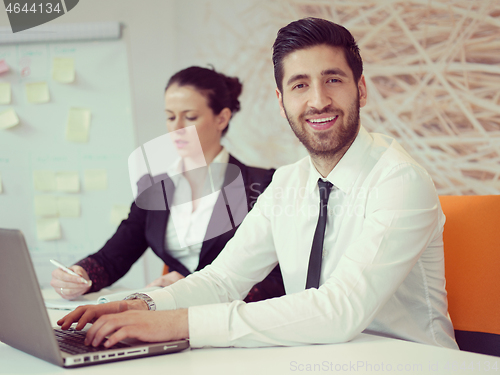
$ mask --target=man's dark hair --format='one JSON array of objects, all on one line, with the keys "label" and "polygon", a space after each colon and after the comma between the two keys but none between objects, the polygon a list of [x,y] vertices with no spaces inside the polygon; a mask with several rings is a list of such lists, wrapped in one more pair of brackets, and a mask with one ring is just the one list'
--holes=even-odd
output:
[{"label": "man's dark hair", "polygon": [[305,49],[319,45],[325,44],[330,46],[339,47],[343,49],[346,60],[353,73],[354,78],[357,84],[362,74],[363,70],[362,60],[359,53],[359,49],[354,38],[350,32],[342,26],[327,20],[311,17],[298,20],[291,23],[279,30],[273,46],[273,59],[275,80],[278,88],[282,93],[284,72],[283,65],[283,61],[286,56],[297,50]]}]

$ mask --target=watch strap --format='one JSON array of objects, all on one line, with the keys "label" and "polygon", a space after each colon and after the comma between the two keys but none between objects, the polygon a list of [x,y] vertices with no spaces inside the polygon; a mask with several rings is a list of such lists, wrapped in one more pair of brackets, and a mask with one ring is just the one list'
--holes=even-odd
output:
[{"label": "watch strap", "polygon": [[153,299],[148,295],[144,293],[134,293],[124,298],[124,300],[129,300],[140,299],[144,301],[147,305],[149,310],[151,311],[155,311],[156,309],[156,305]]}]

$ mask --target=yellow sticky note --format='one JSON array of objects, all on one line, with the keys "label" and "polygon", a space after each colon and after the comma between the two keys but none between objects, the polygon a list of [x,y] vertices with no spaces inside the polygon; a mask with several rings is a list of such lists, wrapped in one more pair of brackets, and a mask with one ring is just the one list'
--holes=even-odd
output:
[{"label": "yellow sticky note", "polygon": [[114,224],[120,224],[122,220],[126,219],[128,216],[130,209],[130,207],[125,205],[114,205],[112,208],[110,218],[110,222]]},{"label": "yellow sticky note", "polygon": [[102,169],[90,169],[84,171],[84,178],[85,190],[91,191],[92,190],[103,190],[107,189],[107,174],[106,170]]},{"label": "yellow sticky note", "polygon": [[56,191],[76,193],[80,191],[80,184],[78,172],[56,172]]},{"label": "yellow sticky note", "polygon": [[74,82],[75,78],[75,74],[74,59],[72,58],[53,58],[52,71],[52,78],[56,81],[62,83],[70,83]]},{"label": "yellow sticky note", "polygon": [[4,111],[0,112],[0,129],[7,129],[15,126],[19,124],[19,119],[15,111],[11,108]]},{"label": "yellow sticky note", "polygon": [[36,224],[37,230],[37,238],[40,240],[56,240],[61,238],[61,229],[60,224],[58,218],[44,218],[42,219],[38,219]]},{"label": "yellow sticky note", "polygon": [[57,202],[56,197],[51,195],[35,195],[34,199],[35,215],[38,216],[58,216]]},{"label": "yellow sticky note", "polygon": [[57,205],[59,216],[64,217],[79,217],[81,209],[80,198],[77,196],[60,196],[57,200]]},{"label": "yellow sticky note", "polygon": [[38,104],[45,103],[49,102],[50,99],[48,86],[46,82],[34,82],[25,84],[26,89],[27,99],[29,103]]},{"label": "yellow sticky note", "polygon": [[4,104],[3,105],[12,103],[11,102],[11,84],[6,82],[0,82],[0,104]]},{"label": "yellow sticky note", "polygon": [[41,170],[33,171],[34,189],[40,191],[56,191],[56,183],[55,172],[53,171]]},{"label": "yellow sticky note", "polygon": [[84,143],[88,141],[88,137],[90,121],[90,111],[86,109],[82,108],[71,108],[69,112],[67,125],[66,130],[66,140],[74,142]]}]

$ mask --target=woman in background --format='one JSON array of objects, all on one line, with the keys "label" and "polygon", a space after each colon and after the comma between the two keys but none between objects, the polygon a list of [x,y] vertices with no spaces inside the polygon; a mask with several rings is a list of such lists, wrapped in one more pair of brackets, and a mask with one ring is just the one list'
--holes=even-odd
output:
[{"label": "woman in background", "polygon": [[[274,170],[265,170],[244,165],[227,152],[221,144],[221,138],[227,132],[230,119],[241,108],[238,98],[242,90],[242,85],[237,78],[226,76],[213,70],[199,67],[191,67],[180,71],[171,77],[165,89],[165,107],[167,115],[167,127],[180,158],[168,170],[168,174],[161,178],[162,184],[152,185],[165,191],[170,204],[163,208],[143,209],[149,203],[141,204],[140,199],[155,195],[153,190],[147,190],[133,202],[128,218],[121,223],[116,232],[99,251],[81,260],[71,267],[80,277],[70,275],[59,269],[53,270],[51,284],[63,298],[71,299],[83,294],[100,290],[121,278],[149,247],[168,265],[169,272],[148,285],[167,286],[212,262],[235,233],[235,218],[231,216],[227,195],[221,194],[221,187],[234,180],[234,166],[238,166],[246,194],[246,205],[244,213],[252,207],[257,197],[270,183]],[[285,294],[280,271],[278,265],[266,279],[252,288],[245,299],[248,303]],[[220,229],[223,220],[229,216],[233,226]],[[206,186],[210,186],[216,194],[207,194]],[[139,180],[139,192],[142,180],[150,181],[150,177]]]}]

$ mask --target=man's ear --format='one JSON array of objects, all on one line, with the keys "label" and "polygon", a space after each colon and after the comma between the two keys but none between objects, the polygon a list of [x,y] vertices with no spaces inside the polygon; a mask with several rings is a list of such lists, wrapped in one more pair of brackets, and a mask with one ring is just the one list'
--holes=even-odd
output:
[{"label": "man's ear", "polygon": [[280,109],[280,113],[282,117],[287,118],[286,115],[283,103],[283,98],[281,93],[277,87],[275,91],[278,99]]},{"label": "man's ear", "polygon": [[364,75],[362,75],[358,83],[358,88],[360,104],[360,107],[364,107],[366,105],[367,101],[367,89],[365,81]]},{"label": "man's ear", "polygon": [[217,126],[220,131],[223,131],[228,125],[230,118],[231,120],[232,113],[230,109],[226,107],[217,115]]}]

